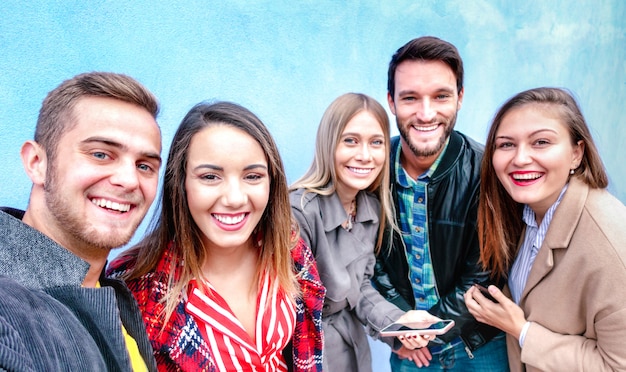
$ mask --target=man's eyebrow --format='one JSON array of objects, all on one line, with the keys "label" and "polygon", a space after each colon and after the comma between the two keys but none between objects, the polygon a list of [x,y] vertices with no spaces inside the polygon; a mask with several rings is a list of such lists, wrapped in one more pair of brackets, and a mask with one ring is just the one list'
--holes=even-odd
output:
[{"label": "man's eyebrow", "polygon": [[[445,86],[442,86],[432,91],[435,93],[443,93],[441,92],[448,93],[452,93],[456,91],[456,89]],[[413,89],[405,89],[407,90],[402,90],[398,91],[398,96],[405,95],[415,95],[419,92]]]},{"label": "man's eyebrow", "polygon": [[[108,146],[117,148],[121,150],[128,150],[128,146],[122,144],[105,137],[95,136],[84,139],[81,143],[85,144],[94,143],[101,143]],[[155,160],[162,164],[162,159],[159,153],[153,152],[142,152],[141,155],[147,158]]]},{"label": "man's eyebrow", "polygon": [[415,90],[401,90],[400,92],[399,90],[397,94],[400,96],[403,95],[412,95],[416,93]]}]

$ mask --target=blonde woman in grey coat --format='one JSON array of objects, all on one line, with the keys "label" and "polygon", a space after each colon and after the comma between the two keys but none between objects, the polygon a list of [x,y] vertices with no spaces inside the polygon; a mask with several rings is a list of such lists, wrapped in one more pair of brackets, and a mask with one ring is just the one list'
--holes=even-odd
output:
[{"label": "blonde woman in grey coat", "polygon": [[[375,250],[379,249],[383,229],[392,219],[389,194],[389,124],[386,111],[376,100],[363,94],[349,93],[336,98],[326,110],[318,128],[314,160],[306,174],[291,186],[290,200],[295,217],[299,224],[302,237],[311,248],[316,258],[321,279],[327,290],[322,319],[324,334],[324,371],[372,371],[371,358],[366,330],[374,337],[378,337],[380,329],[396,321],[435,321],[440,320],[424,311],[411,311],[406,313],[384,299],[370,283],[375,261]],[[411,349],[426,346],[429,337],[408,334],[398,337],[401,343]],[[393,339],[386,341],[393,345]]]}]

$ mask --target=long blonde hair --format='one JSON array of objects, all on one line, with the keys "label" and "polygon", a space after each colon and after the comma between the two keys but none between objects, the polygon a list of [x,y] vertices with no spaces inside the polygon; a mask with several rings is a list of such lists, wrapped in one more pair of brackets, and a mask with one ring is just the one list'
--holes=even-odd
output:
[{"label": "long blonde hair", "polygon": [[322,116],[317,133],[314,158],[310,167],[304,175],[290,186],[290,190],[302,188],[307,192],[312,192],[322,195],[332,195],[336,190],[337,173],[334,165],[336,149],[340,138],[346,126],[351,119],[361,112],[366,111],[372,114],[380,124],[383,131],[386,151],[383,169],[367,190],[377,195],[381,205],[379,230],[376,248],[376,253],[381,249],[383,232],[387,224],[394,226],[389,184],[389,166],[390,126],[388,116],[384,108],[374,99],[364,94],[356,93],[347,93],[338,97],[331,103]]}]

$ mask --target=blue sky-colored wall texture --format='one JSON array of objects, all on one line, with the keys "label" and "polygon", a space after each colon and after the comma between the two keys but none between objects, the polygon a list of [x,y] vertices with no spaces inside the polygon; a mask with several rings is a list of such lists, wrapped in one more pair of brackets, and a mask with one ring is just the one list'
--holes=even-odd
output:
[{"label": "blue sky-colored wall texture", "polygon": [[[323,111],[334,98],[346,92],[361,92],[373,96],[386,106],[386,73],[388,61],[397,48],[416,36],[435,35],[456,44],[464,60],[466,73],[464,102],[456,126],[483,144],[490,119],[505,99],[522,90],[539,86],[567,87],[575,93],[591,128],[611,179],[610,191],[626,203],[626,167],[623,158],[626,145],[626,2],[619,0],[534,0],[520,1],[498,0],[401,0],[339,1],[321,0],[147,1],[143,0],[37,1],[3,0],[0,5],[0,205],[26,208],[31,183],[23,171],[18,152],[22,143],[32,137],[40,104],[47,92],[66,79],[82,72],[97,70],[125,73],[138,79],[157,95],[162,105],[159,121],[163,131],[164,156],[181,118],[195,103],[205,100],[230,100],[248,107],[268,125],[280,148],[290,182],[307,170],[313,154],[315,132]],[[376,370],[386,370],[384,351],[376,352]]]}]

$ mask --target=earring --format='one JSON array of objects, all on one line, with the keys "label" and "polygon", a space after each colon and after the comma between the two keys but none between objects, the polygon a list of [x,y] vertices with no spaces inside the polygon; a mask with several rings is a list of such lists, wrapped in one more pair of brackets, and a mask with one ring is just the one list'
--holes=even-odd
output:
[{"label": "earring", "polygon": [[573,175],[575,173],[575,169],[570,169],[570,173],[569,171],[570,175]]},{"label": "earring", "polygon": [[251,235],[252,238],[255,245],[260,248],[263,244],[263,237],[264,235],[258,225],[253,231]]}]

